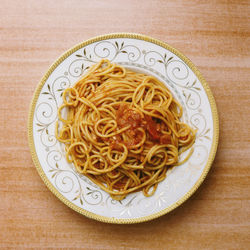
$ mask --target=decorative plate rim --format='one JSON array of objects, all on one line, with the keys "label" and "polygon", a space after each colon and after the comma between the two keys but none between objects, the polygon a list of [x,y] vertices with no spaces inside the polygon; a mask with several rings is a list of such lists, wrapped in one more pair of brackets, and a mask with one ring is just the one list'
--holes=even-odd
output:
[{"label": "decorative plate rim", "polygon": [[[144,222],[157,218],[168,213],[182,204],[196,191],[203,182],[207,175],[210,169],[216,154],[219,136],[219,119],[215,100],[209,86],[195,65],[185,56],[181,52],[164,42],[154,38],[145,35],[134,33],[113,33],[102,35],[89,39],[74,46],[64,53],[51,65],[46,73],[42,78],[36,88],[30,105],[28,117],[28,139],[30,151],[31,151],[32,159],[40,176],[50,191],[66,205],[77,212],[89,218],[108,223],[121,224],[128,224]],[[33,135],[33,121],[36,104],[42,88],[45,83],[51,74],[61,62],[62,62],[70,55],[83,47],[95,42],[116,38],[126,38],[142,40],[158,45],[170,51],[183,60],[194,73],[200,81],[205,91],[209,101],[211,109],[214,129],[213,138],[211,149],[207,162],[200,177],[189,191],[176,202],[170,206],[160,211],[147,216],[137,218],[125,219],[119,219],[112,217],[108,217],[95,214],[77,206],[64,197],[51,183],[44,172],[42,167],[40,164],[34,144]]]}]

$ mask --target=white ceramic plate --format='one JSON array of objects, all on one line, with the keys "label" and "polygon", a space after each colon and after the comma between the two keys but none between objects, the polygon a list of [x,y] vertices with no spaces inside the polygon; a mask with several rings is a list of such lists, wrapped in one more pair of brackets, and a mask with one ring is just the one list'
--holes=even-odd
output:
[{"label": "white ceramic plate", "polygon": [[[52,65],[39,84],[35,92],[30,109],[28,130],[29,134],[29,142],[33,160],[41,177],[50,190],[64,203],[81,214],[100,221],[114,223],[135,223],[149,220],[165,214],[178,206],[191,196],[203,181],[209,170],[216,152],[218,141],[218,117],[215,102],[207,84],[191,61],[174,48],[158,40],[143,35],[122,33],[101,36],[91,39],[80,44],[71,49],[63,55]],[[66,162],[63,146],[55,138],[54,133],[58,107],[62,104],[61,94],[65,88],[73,85],[92,64],[98,62],[102,57],[137,71],[142,71],[157,78],[166,84],[173,94],[183,107],[184,111],[183,120],[198,129],[196,141],[194,145],[194,152],[189,160],[184,164],[169,171],[165,180],[160,183],[154,195],[148,198],[144,197],[142,192],[132,193],[120,202],[112,200],[108,194],[100,189],[88,179],[75,171],[74,166]]]}]

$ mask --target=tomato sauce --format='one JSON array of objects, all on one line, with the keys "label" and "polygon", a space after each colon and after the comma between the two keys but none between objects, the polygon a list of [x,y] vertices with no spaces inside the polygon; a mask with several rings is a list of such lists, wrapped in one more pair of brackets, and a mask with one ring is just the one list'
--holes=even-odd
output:
[{"label": "tomato sauce", "polygon": [[[129,148],[137,144],[141,141],[142,133],[137,128],[143,128],[146,132],[146,133],[150,138],[153,141],[157,144],[167,144],[171,142],[171,136],[167,134],[163,134],[161,131],[165,125],[161,120],[157,120],[148,115],[144,115],[144,117],[139,113],[132,109],[130,109],[128,104],[121,104],[118,108],[116,114],[116,119],[118,127],[122,128],[130,124],[130,128],[126,132],[126,134],[129,139],[130,140],[124,144]],[[117,148],[117,145],[123,141],[120,135],[116,135],[113,139],[113,147]]]}]

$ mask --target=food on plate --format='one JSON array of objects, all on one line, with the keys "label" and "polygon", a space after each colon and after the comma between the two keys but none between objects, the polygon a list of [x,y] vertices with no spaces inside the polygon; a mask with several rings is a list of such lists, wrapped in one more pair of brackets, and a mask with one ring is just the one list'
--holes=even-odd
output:
[{"label": "food on plate", "polygon": [[[62,95],[63,103],[58,110],[58,121],[56,125],[56,136],[59,141],[65,144],[66,157],[68,162],[73,163],[77,171],[90,179],[102,189],[110,194],[113,199],[120,200],[124,198],[131,192],[142,191],[145,196],[153,196],[159,182],[163,181],[169,168],[184,163],[179,161],[180,154],[191,148],[195,141],[195,130],[181,120],[182,114],[182,108],[165,85],[154,77],[127,69],[106,59],[105,58],[91,67],[87,73],[72,87],[65,90]],[[189,158],[193,151],[192,148],[184,160],[185,161]]]}]

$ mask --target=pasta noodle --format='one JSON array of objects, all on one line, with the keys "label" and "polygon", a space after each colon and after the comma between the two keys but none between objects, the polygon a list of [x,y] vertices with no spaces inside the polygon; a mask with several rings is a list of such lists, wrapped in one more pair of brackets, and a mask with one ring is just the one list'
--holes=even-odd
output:
[{"label": "pasta noodle", "polygon": [[[86,74],[72,87],[65,90],[62,95],[63,103],[58,110],[58,117],[62,124],[56,123],[56,136],[59,141],[65,144],[66,157],[68,162],[73,163],[78,172],[85,175],[101,188],[110,194],[113,199],[120,200],[130,193],[141,190],[145,196],[152,196],[156,190],[158,183],[165,179],[167,170],[171,167],[182,164],[178,160],[180,154],[190,148],[195,140],[195,130],[180,120],[182,113],[182,107],[174,98],[165,85],[153,77],[126,69],[104,58],[98,63],[92,66]],[[67,117],[63,118],[62,109],[66,109]],[[188,155],[184,161],[188,159],[192,153],[192,148]]]}]

